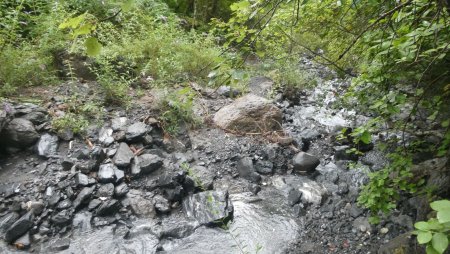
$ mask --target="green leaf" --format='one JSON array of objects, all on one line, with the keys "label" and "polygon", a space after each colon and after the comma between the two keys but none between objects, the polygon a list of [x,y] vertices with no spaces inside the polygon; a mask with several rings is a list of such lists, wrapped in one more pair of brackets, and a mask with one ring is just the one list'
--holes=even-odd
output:
[{"label": "green leaf", "polygon": [[433,236],[432,241],[432,245],[435,250],[439,253],[442,253],[447,249],[448,245],[448,239],[446,235],[442,233],[435,233]]},{"label": "green leaf", "polygon": [[85,24],[78,28],[73,32],[73,36],[74,38],[80,35],[83,35],[90,34],[93,28],[92,24]]},{"label": "green leaf", "polygon": [[450,222],[450,209],[442,209],[444,210],[439,210],[437,213],[437,218],[440,223],[445,223]]},{"label": "green leaf", "polygon": [[439,254],[431,245],[427,245],[426,249],[426,253],[429,254]]},{"label": "green leaf", "polygon": [[90,56],[95,56],[99,54],[101,50],[102,46],[98,41],[96,38],[92,37],[88,38],[87,38],[85,42],[86,51],[89,57]]},{"label": "green leaf", "polygon": [[371,142],[371,135],[368,131],[364,131],[361,136],[360,139],[363,143],[368,144]]},{"label": "green leaf", "polygon": [[421,221],[416,223],[415,222],[414,227],[417,229],[422,230],[424,231],[429,230],[429,224],[427,222]]},{"label": "green leaf", "polygon": [[431,208],[436,211],[445,210],[450,209],[450,201],[448,200],[438,200],[440,201],[435,201],[431,203],[430,204]]},{"label": "green leaf", "polygon": [[121,7],[122,11],[127,12],[131,10],[133,8],[134,4],[134,0],[125,0],[121,5]]},{"label": "green leaf", "polygon": [[430,242],[432,240],[432,236],[431,232],[427,231],[419,231],[417,235],[417,240],[419,244],[424,244]]},{"label": "green leaf", "polygon": [[59,29],[71,28],[74,29],[78,27],[84,20],[86,15],[86,13],[85,13],[76,17],[67,19],[62,23],[59,25]]}]

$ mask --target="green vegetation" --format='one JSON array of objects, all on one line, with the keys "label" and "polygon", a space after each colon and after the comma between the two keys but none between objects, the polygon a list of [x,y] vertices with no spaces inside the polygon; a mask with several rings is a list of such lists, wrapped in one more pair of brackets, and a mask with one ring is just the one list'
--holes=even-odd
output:
[{"label": "green vegetation", "polygon": [[422,221],[418,222],[414,225],[417,230],[413,233],[417,235],[417,240],[419,244],[425,244],[427,254],[440,254],[444,253],[447,248],[449,244],[450,220],[450,200],[440,200],[431,203],[430,205],[432,209],[436,212],[436,218],[432,218],[427,221]]},{"label": "green vegetation", "polygon": [[[191,88],[192,83],[214,87],[229,85],[243,89],[250,73],[269,76],[276,82],[275,89],[287,95],[293,95],[306,88],[318,85],[317,80],[307,71],[298,69],[300,57],[305,56],[336,71],[338,75],[352,77],[351,85],[339,105],[373,117],[371,121],[352,130],[344,130],[341,136],[354,144],[349,152],[362,154],[360,147],[371,143],[374,136],[383,136],[377,141],[379,148],[389,154],[390,163],[383,169],[370,173],[370,181],[362,190],[358,203],[372,211],[372,219],[375,223],[396,207],[400,196],[423,194],[424,179],[413,175],[410,169],[417,153],[429,153],[436,157],[449,156],[450,140],[450,77],[449,73],[450,59],[450,7],[448,1],[431,0],[371,1],[326,0],[322,1],[283,0],[186,0],[84,1],[74,0],[54,1],[8,0],[0,2],[0,97],[20,94],[21,88],[30,86],[51,85],[67,79],[75,80],[85,78],[79,76],[78,66],[71,61],[70,57],[82,59],[102,89],[103,101],[94,108],[108,104],[131,105],[130,90],[135,89],[141,94],[144,89],[156,87],[167,91],[160,108],[162,125],[169,134],[176,134],[182,125],[195,126],[201,122],[194,115],[193,102],[198,93]],[[75,108],[53,121],[55,128],[82,132],[92,119],[87,110]],[[432,142],[425,141],[423,137],[437,132]],[[396,134],[384,136],[385,132]]]}]

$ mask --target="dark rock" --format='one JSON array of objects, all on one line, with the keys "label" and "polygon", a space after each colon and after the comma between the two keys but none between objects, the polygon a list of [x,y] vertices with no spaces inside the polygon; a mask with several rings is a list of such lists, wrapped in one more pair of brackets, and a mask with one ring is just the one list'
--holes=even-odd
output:
[{"label": "dark rock", "polygon": [[59,192],[55,192],[49,197],[48,201],[48,205],[51,207],[55,206],[61,199],[61,194]]},{"label": "dark rock", "polygon": [[337,194],[342,195],[347,194],[349,191],[349,187],[347,183],[343,182],[341,183],[339,183],[338,187]]},{"label": "dark rock", "polygon": [[128,193],[127,192],[126,198],[123,203],[127,203],[129,204],[124,204],[124,206],[130,206],[133,212],[138,216],[144,216],[146,217],[150,216],[154,216],[155,212],[154,205],[150,200],[145,197],[144,198],[144,193],[138,190],[131,189]]},{"label": "dark rock", "polygon": [[122,142],[123,143],[120,143],[116,153],[113,159],[114,164],[119,167],[126,167],[130,165],[131,160],[134,156],[133,152],[131,150],[127,144]]},{"label": "dark rock", "polygon": [[52,216],[51,220],[54,224],[62,227],[70,224],[72,219],[72,215],[71,211],[67,210],[63,210],[59,212],[56,215]]},{"label": "dark rock", "polygon": [[97,191],[96,196],[99,197],[106,197],[108,198],[113,196],[114,192],[114,185],[111,183],[107,183],[109,184],[105,184],[101,185]]},{"label": "dark rock", "polygon": [[110,199],[112,200],[107,200],[102,203],[96,210],[96,215],[101,216],[113,215],[114,214],[118,211],[120,207],[120,203],[116,200],[114,199]]},{"label": "dark rock", "polygon": [[68,128],[66,128],[66,129],[58,131],[58,134],[57,132],[58,137],[65,141],[69,141],[74,139],[74,134],[72,130]]},{"label": "dark rock", "polygon": [[237,164],[237,169],[239,173],[240,176],[252,182],[258,182],[261,180],[261,176],[255,172],[252,159],[248,157],[243,157],[245,158],[240,159]]},{"label": "dark rock", "polygon": [[14,244],[17,248],[22,250],[29,249],[31,245],[31,240],[30,233],[27,233],[25,234],[14,242]]},{"label": "dark rock", "polygon": [[10,243],[17,239],[21,236],[23,235],[32,227],[33,223],[33,214],[30,212],[28,212],[11,225],[6,231],[5,234],[5,241],[9,243]]},{"label": "dark rock", "polygon": [[81,149],[77,150],[73,153],[72,157],[73,157],[79,160],[86,160],[90,158],[90,151],[87,149]]},{"label": "dark rock", "polygon": [[39,135],[36,131],[33,123],[28,120],[20,118],[15,118],[6,125],[0,134],[0,143],[5,147],[26,148],[34,144],[39,139]]},{"label": "dark rock", "polygon": [[119,169],[115,169],[114,171],[116,179],[116,184],[119,183],[120,183],[124,180],[125,176],[125,172],[124,171]]},{"label": "dark rock", "polygon": [[85,174],[89,174],[90,172],[95,170],[96,166],[95,162],[91,160],[84,160],[76,163],[76,168],[81,172]]},{"label": "dark rock", "polygon": [[183,189],[184,189],[186,193],[190,193],[194,192],[194,191],[197,186],[197,185],[196,181],[189,175],[185,177],[185,181],[182,183]]},{"label": "dark rock", "polygon": [[140,122],[136,122],[128,127],[125,134],[127,141],[131,142],[135,142],[140,140],[147,132],[151,131],[151,127],[146,125],[145,123]]},{"label": "dark rock", "polygon": [[69,158],[66,157],[61,160],[61,165],[63,168],[63,170],[67,171],[71,170],[71,169],[74,165],[75,164],[73,160]]},{"label": "dark rock", "polygon": [[401,235],[400,235],[390,241],[379,248],[377,253],[379,254],[383,254],[412,253],[421,253],[417,246],[418,246],[414,238],[416,237],[412,237],[411,233],[406,233]]},{"label": "dark rock", "polygon": [[59,140],[57,136],[52,135],[45,133],[47,134],[42,135],[39,140],[37,144],[37,147],[38,155],[41,156],[48,158],[57,154],[58,144]]},{"label": "dark rock", "polygon": [[190,217],[196,219],[199,223],[203,225],[208,224],[212,224],[232,218],[233,208],[231,202],[228,197],[228,193],[220,191],[206,191],[191,195],[183,201],[183,208],[189,218]]},{"label": "dark rock", "polygon": [[273,163],[269,161],[264,161],[258,160],[255,165],[256,171],[261,174],[266,175],[272,174],[273,172]]},{"label": "dark rock", "polygon": [[297,171],[310,173],[315,170],[318,165],[320,164],[320,160],[316,157],[310,154],[304,152],[300,152],[294,156],[293,161],[294,170]]},{"label": "dark rock", "polygon": [[59,210],[64,210],[70,208],[72,206],[72,202],[68,199],[66,199],[62,201],[57,204],[56,209]]},{"label": "dark rock", "polygon": [[111,128],[115,131],[124,130],[127,128],[125,128],[128,123],[128,119],[125,117],[119,117],[111,120]]},{"label": "dark rock", "polygon": [[73,207],[76,209],[78,208],[91,197],[92,194],[95,189],[95,186],[91,186],[93,187],[87,187],[83,188],[79,194],[77,196],[73,203]]},{"label": "dark rock", "polygon": [[75,183],[77,187],[84,187],[89,185],[89,180],[87,175],[81,173],[77,173],[74,178]]},{"label": "dark rock", "polygon": [[348,160],[357,161],[359,157],[357,154],[348,152],[346,152],[350,150],[350,147],[348,146],[339,146],[334,148],[335,150],[334,158],[336,161],[341,160]]},{"label": "dark rock", "polygon": [[70,239],[66,238],[61,238],[63,239],[58,239],[54,241],[53,241],[48,245],[52,247],[49,248],[49,250],[53,252],[59,252],[67,249],[70,247],[70,243],[71,243]]},{"label": "dark rock", "polygon": [[166,213],[170,212],[170,204],[168,200],[163,197],[159,195],[156,195],[153,199],[155,204],[155,208],[157,212],[162,213]]},{"label": "dark rock", "polygon": [[115,170],[118,170],[116,166],[114,164],[110,163],[101,165],[100,166],[98,173],[98,181],[101,183],[111,183],[115,182]]},{"label": "dark rock", "polygon": [[66,188],[65,192],[66,194],[69,199],[73,199],[75,193],[74,192],[72,188],[72,186],[71,188],[70,186]]},{"label": "dark rock", "polygon": [[296,204],[300,202],[302,196],[302,192],[299,191],[299,190],[292,188],[291,188],[288,193],[288,203],[290,206],[294,206]]},{"label": "dark rock", "polygon": [[148,174],[160,168],[163,164],[163,159],[160,157],[156,155],[152,154],[144,154],[138,157],[138,166],[140,169],[140,173],[147,174]]},{"label": "dark rock", "polygon": [[92,213],[88,212],[80,212],[75,215],[72,224],[72,228],[76,231],[74,232],[81,233],[89,232],[91,231],[91,227]]},{"label": "dark rock", "polygon": [[256,184],[250,183],[248,189],[249,187],[250,192],[251,192],[255,195],[256,195],[261,191],[261,187],[260,186]]},{"label": "dark rock", "polygon": [[129,188],[127,184],[126,183],[122,183],[117,186],[116,186],[114,190],[115,196],[119,198],[124,196],[129,192]]},{"label": "dark rock", "polygon": [[227,97],[235,98],[240,95],[240,91],[232,88],[233,87],[227,86],[221,86],[217,89],[217,93],[220,95]]},{"label": "dark rock", "polygon": [[205,167],[201,166],[194,166],[189,169],[189,175],[194,179],[196,187],[202,190],[209,190],[213,188],[213,186],[215,175],[214,171]]},{"label": "dark rock", "polygon": [[173,202],[180,201],[183,197],[185,193],[183,188],[179,185],[178,184],[175,188],[167,189],[163,189],[163,194],[168,200]]},{"label": "dark rock", "polygon": [[12,213],[9,213],[0,218],[0,236],[15,222],[20,218],[19,214],[15,212],[10,212]]},{"label": "dark rock", "polygon": [[97,199],[93,199],[89,202],[88,209],[90,211],[91,211],[98,207],[102,202],[101,200]]}]

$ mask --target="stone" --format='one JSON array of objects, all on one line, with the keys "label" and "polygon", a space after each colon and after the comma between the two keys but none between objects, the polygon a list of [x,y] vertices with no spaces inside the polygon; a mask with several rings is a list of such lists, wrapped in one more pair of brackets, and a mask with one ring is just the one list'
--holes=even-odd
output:
[{"label": "stone", "polygon": [[9,213],[0,218],[0,236],[15,222],[20,218],[19,214],[16,212],[13,212]]},{"label": "stone", "polygon": [[147,132],[151,131],[151,127],[146,125],[145,123],[140,122],[136,122],[128,127],[126,130],[125,136],[127,141],[131,142],[135,142],[140,140]]},{"label": "stone", "polygon": [[78,233],[82,233],[89,232],[91,231],[91,227],[92,213],[84,211],[85,212],[76,213],[72,222],[72,226],[75,232]]},{"label": "stone", "polygon": [[163,159],[157,155],[151,154],[144,154],[138,157],[138,167],[140,168],[140,172],[139,170],[134,172],[135,175],[137,173],[148,174],[160,168],[163,164]]},{"label": "stone", "polygon": [[341,160],[346,160],[357,161],[359,157],[357,154],[353,153],[349,153],[346,151],[350,150],[350,147],[348,146],[338,146],[334,148],[335,150],[334,158],[336,161]]},{"label": "stone", "polygon": [[26,148],[36,143],[39,138],[39,135],[35,129],[33,123],[28,120],[20,118],[15,118],[6,125],[0,134],[0,139],[1,145],[5,147],[21,148]]},{"label": "stone", "polygon": [[118,212],[120,207],[120,203],[116,200],[114,199],[110,199],[112,200],[107,200],[103,202],[100,205],[96,210],[96,215],[98,216],[102,216],[113,215],[117,212]]},{"label": "stone", "polygon": [[179,185],[178,185],[173,188],[167,189],[163,189],[163,193],[164,197],[170,201],[174,202],[181,201],[185,193],[184,189]]},{"label": "stone", "polygon": [[119,185],[115,187],[114,192],[115,196],[119,198],[124,196],[129,192],[129,188],[127,184],[126,183],[123,183],[119,184]]},{"label": "stone", "polygon": [[258,160],[255,165],[256,171],[257,172],[264,175],[269,175],[273,173],[273,163],[269,161],[266,161]]},{"label": "stone", "polygon": [[250,79],[248,87],[251,93],[262,97],[267,97],[272,89],[274,82],[269,78],[262,76],[255,76],[257,77],[253,77]]},{"label": "stone", "polygon": [[123,143],[120,143],[116,153],[113,159],[114,164],[119,167],[126,167],[130,165],[131,160],[134,156],[133,152],[131,150],[127,144],[122,142]]},{"label": "stone", "polygon": [[233,103],[222,108],[215,114],[213,120],[216,125],[223,129],[246,133],[253,132],[258,132],[258,133],[270,131],[281,130],[282,114],[281,110],[271,103],[269,100],[252,94],[248,94],[234,101]]},{"label": "stone", "polygon": [[302,193],[301,200],[303,203],[316,205],[320,205],[324,199],[328,194],[327,189],[322,185],[312,180],[307,177],[291,175],[285,176],[277,176],[272,179],[272,185],[276,188],[285,191],[287,197],[291,189],[296,189]]},{"label": "stone", "polygon": [[113,196],[114,192],[114,184],[110,183],[106,184],[101,185],[97,191],[96,196],[99,197],[103,197],[108,198]]},{"label": "stone", "polygon": [[152,202],[148,199],[144,197],[143,193],[141,191],[132,189],[127,193],[126,198],[123,203],[127,203],[127,204],[123,206],[130,206],[133,212],[138,216],[146,217],[151,216],[151,217],[155,215],[155,211],[153,202]]},{"label": "stone", "polygon": [[27,210],[32,212],[34,215],[38,215],[42,213],[44,209],[45,205],[43,201],[30,201],[26,203],[27,207]]},{"label": "stone", "polygon": [[288,195],[288,203],[290,206],[294,206],[296,204],[300,202],[302,196],[302,192],[301,192],[297,189],[293,188],[289,190]]},{"label": "stone", "polygon": [[52,224],[53,223],[62,227],[70,224],[72,220],[72,216],[73,214],[68,210],[63,210],[51,217]]},{"label": "stone", "polygon": [[240,91],[229,86],[220,86],[217,90],[217,92],[218,94],[223,96],[228,97],[234,98],[240,95]]},{"label": "stone", "polygon": [[196,187],[202,190],[209,190],[213,188],[213,186],[215,175],[214,171],[203,166],[199,166],[198,165],[191,167],[188,172],[189,175],[193,178],[195,183],[195,187]]},{"label": "stone", "polygon": [[77,187],[84,187],[89,185],[89,181],[88,176],[82,173],[77,173],[74,178],[75,183]]},{"label": "stone", "polygon": [[67,171],[71,170],[71,169],[75,164],[74,160],[73,160],[70,158],[66,157],[61,160],[61,165],[63,168],[63,170]]},{"label": "stone", "polygon": [[99,170],[97,175],[98,177],[98,181],[101,183],[113,183],[115,180],[115,170],[118,170],[116,166],[114,164],[110,163],[106,164],[100,165]]},{"label": "stone", "polygon": [[38,155],[41,156],[48,158],[57,154],[58,144],[59,139],[58,136],[52,135],[45,133],[47,134],[42,135],[39,140],[37,144],[37,147]]},{"label": "stone", "polygon": [[166,213],[170,212],[170,205],[169,201],[160,195],[156,195],[153,199],[155,204],[156,205],[154,205],[157,212],[162,213]]},{"label": "stone", "polygon": [[125,176],[125,172],[124,171],[119,169],[115,169],[114,172],[116,179],[115,183],[116,181],[116,183],[120,183],[124,180]]},{"label": "stone", "polygon": [[112,144],[115,141],[112,135],[113,134],[113,130],[112,128],[102,127],[99,132],[98,137],[99,135],[99,142],[106,146],[108,146]]},{"label": "stone", "polygon": [[353,221],[352,225],[355,230],[362,232],[370,232],[371,230],[371,226],[367,218],[365,217],[358,217]]},{"label": "stone", "polygon": [[261,176],[255,172],[252,159],[249,157],[245,157],[241,159],[240,159],[237,164],[237,169],[239,173],[239,177],[240,176],[252,182],[258,182],[261,180]]},{"label": "stone", "polygon": [[228,193],[221,191],[206,191],[202,192],[188,196],[183,202],[183,209],[188,217],[194,218],[196,220],[202,225],[214,224],[218,222],[226,220],[231,218],[233,211],[233,207],[231,201],[228,197]]},{"label": "stone", "polygon": [[68,199],[64,199],[66,200],[63,200],[57,204],[56,209],[59,210],[64,210],[70,208],[72,206],[72,202]]},{"label": "stone", "polygon": [[398,236],[391,240],[387,243],[383,245],[379,248],[377,253],[379,254],[383,254],[412,253],[422,253],[419,248],[417,243],[416,242],[415,237],[412,236],[411,233],[405,233]]},{"label": "stone", "polygon": [[10,119],[9,120],[10,116],[10,115],[6,110],[0,109],[0,134],[1,132],[2,131],[4,127]]},{"label": "stone", "polygon": [[111,120],[111,128],[115,131],[124,130],[127,128],[125,128],[128,123],[128,118],[124,117],[119,117]]},{"label": "stone", "polygon": [[293,161],[294,170],[300,172],[304,172],[309,173],[313,172],[320,163],[320,160],[316,157],[310,154],[303,152],[299,152],[294,156]]},{"label": "stone", "polygon": [[51,252],[59,252],[67,249],[70,247],[70,243],[71,243],[70,239],[66,238],[60,238],[62,239],[57,239],[53,241],[48,245],[51,246],[49,249]]},{"label": "stone", "polygon": [[349,187],[347,183],[343,182],[342,182],[340,183],[339,183],[338,187],[337,194],[342,195],[344,195],[348,193],[349,191]]},{"label": "stone", "polygon": [[88,210],[91,211],[98,207],[102,202],[101,200],[97,199],[93,199],[89,202],[88,206]]},{"label": "stone", "polygon": [[6,230],[4,238],[6,242],[10,243],[16,240],[27,232],[32,226],[34,217],[32,212],[28,212],[20,218],[15,222]]},{"label": "stone", "polygon": [[93,187],[87,187],[83,188],[77,196],[73,203],[74,210],[78,208],[90,198],[92,194],[95,189],[95,186],[91,186]]},{"label": "stone", "polygon": [[26,233],[14,242],[14,244],[17,248],[22,250],[29,249],[31,245],[31,240],[30,233]]}]

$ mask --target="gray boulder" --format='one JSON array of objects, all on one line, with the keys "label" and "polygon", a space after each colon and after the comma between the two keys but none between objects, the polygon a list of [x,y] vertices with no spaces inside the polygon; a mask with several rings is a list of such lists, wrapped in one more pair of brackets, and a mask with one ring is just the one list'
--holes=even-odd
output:
[{"label": "gray boulder", "polygon": [[193,179],[195,183],[195,187],[199,188],[203,190],[208,190],[213,188],[213,184],[215,176],[215,175],[214,171],[205,167],[201,166],[192,166],[188,172],[189,176]]},{"label": "gray boulder", "polygon": [[118,170],[116,166],[114,164],[110,163],[106,164],[104,164],[100,166],[98,173],[98,181],[101,183],[113,183],[115,180],[115,171]]},{"label": "gray boulder", "polygon": [[136,122],[128,127],[126,130],[125,136],[128,142],[135,142],[142,138],[145,134],[151,130],[151,127],[148,126],[144,123],[140,122]]},{"label": "gray boulder", "polygon": [[28,212],[19,219],[8,228],[5,234],[5,238],[4,238],[6,242],[10,243],[17,239],[23,235],[32,227],[33,223],[33,214],[32,212]]},{"label": "gray boulder", "polygon": [[220,223],[221,221],[229,219],[232,215],[233,211],[233,207],[231,201],[228,196],[228,192],[218,191],[206,191],[195,194],[188,196],[183,202],[183,208],[188,217],[194,218],[202,225]]},{"label": "gray boulder", "polygon": [[95,189],[95,186],[91,186],[93,187],[87,187],[83,188],[77,196],[73,203],[74,210],[75,209],[76,209],[82,205],[84,203],[90,198],[92,194]]},{"label": "gray boulder", "polygon": [[243,157],[245,158],[240,159],[237,164],[237,169],[239,173],[240,176],[252,182],[258,182],[261,180],[261,176],[257,173],[255,172],[255,168],[254,168],[252,159],[248,157]]},{"label": "gray boulder", "polygon": [[58,144],[58,140],[59,142],[58,136],[51,135],[47,133],[43,135],[42,135],[39,140],[37,144],[37,147],[38,155],[41,156],[48,158],[57,154]]},{"label": "gray boulder", "polygon": [[0,137],[0,141],[3,146],[17,148],[26,148],[34,144],[39,139],[39,135],[36,131],[34,126],[32,122],[28,120],[20,118],[15,118],[6,125],[2,131]]},{"label": "gray boulder", "polygon": [[137,176],[141,174],[148,174],[160,168],[163,164],[163,159],[160,157],[156,155],[152,154],[143,154],[143,155],[136,157],[135,158],[133,164],[131,168],[131,172],[132,176]]},{"label": "gray boulder", "polygon": [[296,171],[309,173],[313,172],[320,163],[320,160],[316,157],[310,154],[304,152],[300,152],[294,156],[293,161],[294,170]]},{"label": "gray boulder", "polygon": [[114,164],[119,167],[126,167],[130,165],[131,160],[134,156],[134,154],[126,143],[120,143],[120,144],[115,155],[113,159]]},{"label": "gray boulder", "polygon": [[282,114],[281,110],[274,105],[267,99],[250,94],[249,94],[236,100],[231,104],[224,107],[215,114],[213,120],[216,125],[223,129],[242,132],[264,132],[277,130],[281,130]]}]

